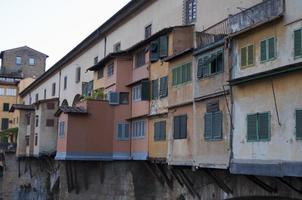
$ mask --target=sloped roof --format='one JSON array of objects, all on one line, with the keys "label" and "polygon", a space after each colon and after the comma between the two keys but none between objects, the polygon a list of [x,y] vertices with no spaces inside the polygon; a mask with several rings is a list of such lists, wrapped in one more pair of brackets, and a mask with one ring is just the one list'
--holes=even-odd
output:
[{"label": "sloped roof", "polygon": [[4,57],[3,56],[3,54],[4,52],[13,51],[25,48],[26,49],[30,49],[28,50],[34,51],[41,54],[45,55],[46,57],[50,57],[46,54],[41,52],[27,46],[21,46],[23,47],[19,47],[10,49],[4,50],[0,52],[0,58]]},{"label": "sloped roof", "polygon": [[59,117],[62,112],[66,114],[88,114],[87,110],[86,109],[82,107],[66,106],[60,106],[58,110],[55,114],[56,117]]},{"label": "sloped roof", "polygon": [[30,110],[28,111],[32,110],[35,110],[35,106],[33,105],[16,104],[13,104],[10,109],[9,112],[14,112],[16,110]]}]

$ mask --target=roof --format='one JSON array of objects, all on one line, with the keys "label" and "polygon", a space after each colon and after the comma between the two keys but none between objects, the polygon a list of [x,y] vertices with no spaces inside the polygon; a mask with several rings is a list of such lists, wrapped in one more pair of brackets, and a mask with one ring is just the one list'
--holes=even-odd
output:
[{"label": "roof", "polygon": [[3,57],[4,52],[12,51],[24,48],[28,49],[32,51],[34,51],[41,54],[45,55],[46,57],[50,57],[48,55],[34,49],[27,46],[21,46],[23,47],[19,47],[10,49],[4,50],[0,52],[0,58],[4,58]]},{"label": "roof", "polygon": [[140,79],[136,81],[130,83],[125,86],[127,87],[131,87],[144,81],[148,80],[148,78],[144,78]]},{"label": "roof", "polygon": [[16,104],[13,104],[10,109],[9,112],[14,112],[16,110],[26,110],[31,111],[35,110],[35,106],[33,105]]},{"label": "roof", "polygon": [[61,113],[70,114],[88,114],[87,110],[82,107],[78,107],[66,106],[60,106],[58,110],[55,114],[56,117],[59,117]]},{"label": "roof", "polygon": [[302,62],[298,62],[300,63],[296,63],[288,65],[287,65],[270,70],[254,74],[247,76],[242,77],[235,79],[230,80],[229,82],[231,86],[239,85],[253,81],[264,79],[272,77],[279,75],[288,73],[293,72],[300,70],[302,70]]},{"label": "roof", "polygon": [[53,98],[49,99],[46,99],[40,100],[34,103],[34,104],[38,104],[50,102],[55,101],[59,101],[59,98]]},{"label": "roof", "polygon": [[188,54],[193,52],[193,48],[189,48],[187,49],[186,49],[182,51],[176,53],[164,59],[165,62],[169,62],[184,55]]}]

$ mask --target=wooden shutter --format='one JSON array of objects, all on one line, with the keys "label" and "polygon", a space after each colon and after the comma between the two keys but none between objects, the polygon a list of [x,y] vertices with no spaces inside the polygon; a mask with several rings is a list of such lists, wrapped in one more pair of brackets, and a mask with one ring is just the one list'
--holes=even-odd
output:
[{"label": "wooden shutter", "polygon": [[129,132],[130,132],[129,128],[129,124],[124,124],[124,138],[127,139],[129,138]]},{"label": "wooden shutter", "polygon": [[296,138],[298,139],[302,139],[302,110],[297,110],[296,113]]},{"label": "wooden shutter", "polygon": [[158,79],[154,80],[152,80],[152,99],[154,100],[158,99]]},{"label": "wooden shutter", "polygon": [[173,136],[174,134],[174,139],[179,139],[180,137],[180,121],[178,116],[176,117],[174,117],[174,125],[173,123],[174,127],[174,130],[173,128],[174,133]]},{"label": "wooden shutter", "polygon": [[213,129],[212,127],[213,131],[213,139],[222,139],[222,120],[223,116],[222,112],[215,112],[217,113],[213,113],[213,119],[212,117],[213,123],[212,122]]},{"label": "wooden shutter", "polygon": [[9,119],[6,118],[2,118],[2,122],[1,127],[2,130],[8,129],[8,127]]},{"label": "wooden shutter", "polygon": [[256,141],[257,139],[257,114],[252,114],[254,115],[248,115],[247,118],[247,137],[248,141]]},{"label": "wooden shutter", "polygon": [[270,38],[268,41],[268,55],[269,53],[268,58],[269,59],[273,59],[275,56],[275,38]]},{"label": "wooden shutter", "polygon": [[197,78],[202,78],[203,76],[203,60],[201,57],[198,61],[197,76]]},{"label": "wooden shutter", "polygon": [[187,76],[186,80],[188,81],[192,81],[192,63],[188,63],[187,66]]},{"label": "wooden shutter", "polygon": [[247,48],[245,47],[243,48],[241,48],[241,66],[246,66],[247,64]]},{"label": "wooden shutter", "polygon": [[164,140],[166,139],[166,121],[162,121],[161,123],[160,121],[160,126],[161,138],[159,139]]},{"label": "wooden shutter", "polygon": [[158,122],[155,122],[154,125],[154,141],[158,141],[159,125]]},{"label": "wooden shutter", "polygon": [[267,41],[265,40],[266,41],[261,41],[261,46],[260,44],[261,48],[261,61],[263,61],[267,60]]},{"label": "wooden shutter", "polygon": [[294,32],[294,55],[295,57],[300,56],[302,55],[302,29],[300,29],[295,31]]},{"label": "wooden shutter", "polygon": [[224,52],[218,52],[217,59],[217,72],[222,72],[224,67],[224,57],[223,59]]},{"label": "wooden shutter", "polygon": [[168,56],[168,36],[166,35],[162,36],[160,38],[160,58],[162,58]]},{"label": "wooden shutter", "polygon": [[205,113],[204,122],[204,136],[206,140],[208,140],[212,139],[212,113]]},{"label": "wooden shutter", "polygon": [[254,45],[251,45],[247,47],[248,58],[247,63],[249,65],[253,65],[254,63]]},{"label": "wooden shutter", "polygon": [[159,41],[157,40],[153,41],[152,41],[150,45],[151,46],[150,57],[150,61],[152,62],[156,62],[159,58]]},{"label": "wooden shutter", "polygon": [[258,115],[258,139],[261,140],[267,140],[269,139],[270,131],[270,117],[269,113],[261,113],[259,114]]},{"label": "wooden shutter", "polygon": [[218,112],[219,110],[219,100],[212,100],[208,102],[207,105],[207,112],[209,113],[214,112]]},{"label": "wooden shutter", "polygon": [[187,68],[187,64],[183,64],[181,68],[181,81],[182,79],[181,83],[187,82],[187,76],[188,78],[187,72],[188,74]]},{"label": "wooden shutter", "polygon": [[175,67],[172,71],[172,85],[174,85],[172,86],[177,85],[177,70]]},{"label": "wooden shutter", "polygon": [[160,89],[159,96],[162,98],[167,96],[168,94],[168,78],[166,75],[164,78],[163,76],[160,80]]},{"label": "wooden shutter", "polygon": [[185,139],[187,136],[187,116],[185,115],[183,116],[181,116],[180,119],[180,139]]},{"label": "wooden shutter", "polygon": [[109,104],[112,105],[118,105],[119,103],[119,93],[117,92],[109,92]]},{"label": "wooden shutter", "polygon": [[123,137],[123,124],[118,124],[118,131],[117,129],[118,134],[118,136],[117,134],[118,139],[122,139]]},{"label": "wooden shutter", "polygon": [[145,101],[150,99],[150,84],[148,80],[143,80],[141,83],[142,87],[141,96],[141,100]]}]

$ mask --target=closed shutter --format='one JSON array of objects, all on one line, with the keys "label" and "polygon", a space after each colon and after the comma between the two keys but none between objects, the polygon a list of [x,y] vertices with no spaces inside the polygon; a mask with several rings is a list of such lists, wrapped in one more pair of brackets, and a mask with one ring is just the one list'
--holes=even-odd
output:
[{"label": "closed shutter", "polygon": [[302,139],[302,110],[297,110],[296,113],[296,138],[298,139]]},{"label": "closed shutter", "polygon": [[269,113],[261,113],[259,114],[258,115],[258,139],[261,140],[265,140],[269,139],[270,131],[270,117]]},{"label": "closed shutter", "polygon": [[213,113],[213,119],[212,117],[213,122],[212,127],[213,125],[213,139],[222,139],[222,116],[223,118],[222,112],[215,112],[217,113]]},{"label": "closed shutter", "polygon": [[203,76],[203,60],[201,57],[198,61],[197,76],[197,78],[202,78]]},{"label": "closed shutter", "polygon": [[246,48],[241,48],[241,66],[246,66],[247,64],[247,48],[245,47]]},{"label": "closed shutter", "polygon": [[254,45],[251,45],[247,47],[248,51],[247,49],[248,53],[248,57],[247,64],[250,65],[254,64]]},{"label": "closed shutter", "polygon": [[205,113],[204,122],[204,136],[206,140],[212,139],[212,113]]},{"label": "closed shutter", "polygon": [[224,53],[222,52],[218,52],[217,61],[217,72],[222,72],[224,67],[224,58],[223,57]]},{"label": "closed shutter", "polygon": [[181,77],[182,75],[181,81],[182,79],[181,83],[187,82],[188,73],[187,68],[187,64],[183,64],[185,65],[182,65],[181,70]]},{"label": "closed shutter", "polygon": [[162,58],[168,56],[168,36],[166,35],[162,36],[160,38],[160,58]]},{"label": "closed shutter", "polygon": [[159,133],[159,123],[157,122],[155,123],[154,124],[154,141],[158,141],[159,139],[159,135],[158,137]]},{"label": "closed shutter", "polygon": [[168,78],[167,76],[160,79],[160,91],[159,95],[161,98],[166,97],[167,97],[168,93]]},{"label": "closed shutter", "polygon": [[157,61],[159,58],[159,41],[157,40],[153,41],[152,41],[150,45],[151,47],[150,57],[150,61],[153,62]]},{"label": "closed shutter", "polygon": [[185,139],[187,136],[187,116],[185,115],[186,116],[181,116],[180,119],[180,139]]},{"label": "closed shutter", "polygon": [[160,126],[161,138],[159,139],[163,140],[166,140],[166,121],[162,121],[160,124]]},{"label": "closed shutter", "polygon": [[261,44],[261,61],[263,61],[267,60],[267,41],[265,40],[266,41],[262,41]]},{"label": "closed shutter", "polygon": [[192,81],[192,63],[188,63],[187,66],[187,79],[185,80],[189,81]]},{"label": "closed shutter", "polygon": [[178,67],[176,71],[177,75],[176,74],[177,78],[177,85],[182,83],[183,82],[182,75],[182,67]]},{"label": "closed shutter", "polygon": [[158,99],[158,79],[154,80],[152,80],[152,99],[154,100]]},{"label": "closed shutter", "polygon": [[177,85],[177,70],[175,67],[172,71],[172,85],[174,85],[172,86]]},{"label": "closed shutter", "polygon": [[257,139],[257,114],[253,114],[255,115],[248,115],[247,118],[247,139],[250,141],[256,141]]},{"label": "closed shutter", "polygon": [[302,29],[294,31],[294,55],[295,57],[300,56],[302,55]]},{"label": "closed shutter", "polygon": [[268,54],[268,59],[273,59],[275,56],[275,38],[270,38],[268,41],[268,50],[269,50],[268,52],[269,56]]},{"label": "closed shutter", "polygon": [[146,101],[144,100],[149,100],[150,98],[150,85],[149,81],[145,80],[141,82],[142,86],[142,91],[141,100]]},{"label": "closed shutter", "polygon": [[180,137],[180,122],[179,117],[174,117],[174,132],[173,136],[174,134],[174,139],[179,139]]}]

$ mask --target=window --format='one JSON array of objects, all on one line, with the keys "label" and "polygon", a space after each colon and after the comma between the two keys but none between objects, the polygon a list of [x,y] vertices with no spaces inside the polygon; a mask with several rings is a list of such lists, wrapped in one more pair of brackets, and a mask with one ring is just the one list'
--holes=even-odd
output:
[{"label": "window", "polygon": [[120,105],[121,104],[129,104],[129,93],[127,92],[120,92],[119,95],[120,100],[119,98]]},{"label": "window", "polygon": [[174,86],[189,82],[192,80],[192,63],[188,63],[174,68],[172,71],[173,82],[173,86]]},{"label": "window", "polygon": [[142,85],[138,85],[132,88],[132,99],[135,101],[139,101],[141,100],[142,90]]},{"label": "window", "polygon": [[55,104],[51,102],[48,102],[46,105],[47,109],[50,110],[54,110],[55,108]]},{"label": "window", "polygon": [[110,77],[114,74],[114,66],[115,65],[112,64],[108,65],[107,70],[107,76]]},{"label": "window", "polygon": [[160,78],[160,83],[159,96],[160,98],[164,98],[168,96],[168,76],[167,76]]},{"label": "window", "polygon": [[200,58],[198,61],[197,77],[200,78],[202,78],[219,73],[224,71],[223,70],[224,66],[223,51],[219,51],[219,52],[214,53],[209,56],[203,57],[205,58]]},{"label": "window", "polygon": [[187,0],[186,3],[185,7],[186,9],[186,13],[185,11],[186,17],[186,24],[190,24],[196,21],[197,13],[197,4],[196,0]]},{"label": "window", "polygon": [[55,96],[56,92],[56,83],[53,83],[52,86],[52,96]]},{"label": "window", "polygon": [[39,95],[38,92],[35,96],[35,102],[37,103],[39,99]]},{"label": "window", "polygon": [[37,114],[35,117],[35,126],[38,127],[39,125],[39,116]]},{"label": "window", "polygon": [[4,130],[8,129],[9,125],[9,119],[7,118],[2,118],[1,129]]},{"label": "window", "polygon": [[247,116],[247,140],[252,142],[255,141],[268,141],[270,138],[270,113],[268,112],[266,113],[261,113],[251,114]]},{"label": "window", "polygon": [[149,24],[149,25],[145,27],[145,39],[149,38],[152,34],[152,24]]},{"label": "window", "polygon": [[4,88],[0,88],[0,95],[3,96],[5,95],[5,89]]},{"label": "window", "polygon": [[82,95],[87,97],[88,96],[92,96],[93,90],[93,81],[89,81],[91,82],[82,82]]},{"label": "window", "polygon": [[76,78],[75,79],[76,83],[79,83],[81,80],[81,69],[82,68],[78,67],[76,69]]},{"label": "window", "polygon": [[94,59],[94,64],[95,66],[98,62],[98,57],[97,55]]},{"label": "window", "polygon": [[18,56],[16,58],[16,65],[21,65],[22,63],[22,58]]},{"label": "window", "polygon": [[30,65],[32,66],[35,65],[35,59],[33,58],[29,58],[29,62],[28,60],[29,64]]},{"label": "window", "polygon": [[154,141],[161,141],[166,140],[166,121],[161,121],[159,122],[155,122],[154,125]]},{"label": "window", "polygon": [[38,144],[38,134],[36,132],[35,137],[35,146],[39,145]]},{"label": "window", "polygon": [[294,57],[298,57],[302,56],[302,29],[298,29],[300,30],[295,30],[294,33]]},{"label": "window", "polygon": [[46,122],[46,127],[54,127],[54,119],[47,119]]},{"label": "window", "polygon": [[275,53],[276,55],[276,46],[275,41],[277,40],[274,37],[261,41],[260,47],[261,49],[261,62],[263,62],[271,60],[275,58],[276,57]]},{"label": "window", "polygon": [[59,122],[59,135],[60,137],[64,137],[65,133],[65,123],[66,122],[63,121]]},{"label": "window", "polygon": [[16,96],[16,89],[8,88],[6,90],[6,95],[9,96]]},{"label": "window", "polygon": [[296,110],[296,138],[300,140],[302,140],[302,110]]},{"label": "window", "polygon": [[158,99],[158,82],[159,84],[158,79],[155,80],[152,80],[151,83],[151,96],[152,100],[154,100]]},{"label": "window", "polygon": [[108,98],[110,106],[111,105],[118,105],[119,103],[119,93],[118,92],[114,92],[110,91],[108,94]]},{"label": "window", "polygon": [[134,138],[141,138],[145,136],[145,122],[144,120],[140,120],[138,121],[133,121],[132,124],[132,134]]},{"label": "window", "polygon": [[4,112],[8,112],[9,110],[9,103],[3,103],[3,110]]},{"label": "window", "polygon": [[104,77],[104,68],[103,67],[101,68],[97,71],[97,78],[100,79]]},{"label": "window", "polygon": [[119,42],[115,44],[114,43],[113,50],[115,52],[119,52],[121,49],[121,43]]},{"label": "window", "polygon": [[26,146],[29,146],[29,135],[27,135],[25,136]]},{"label": "window", "polygon": [[29,104],[32,104],[32,97],[30,95],[29,100]]},{"label": "window", "polygon": [[67,76],[65,76],[64,79],[64,90],[67,89]]},{"label": "window", "polygon": [[145,49],[140,50],[138,53],[137,52],[135,56],[136,62],[136,68],[143,66],[145,63]]},{"label": "window", "polygon": [[204,120],[204,134],[205,140],[217,140],[222,139],[222,117],[223,115],[221,111],[217,111],[219,112],[209,112],[205,113]]},{"label": "window", "polygon": [[160,36],[159,39],[152,41],[150,45],[150,60],[151,62],[155,62],[159,60],[160,58],[164,58],[164,57],[168,56],[168,36],[166,35],[162,35],[164,36]]},{"label": "window", "polygon": [[173,136],[174,134],[174,139],[186,139],[187,137],[187,115],[183,115],[179,116],[175,116],[174,119],[174,130],[173,128],[174,133]]},{"label": "window", "polygon": [[117,128],[117,139],[120,140],[128,140],[129,136],[129,124],[125,123],[118,123]]},{"label": "window", "polygon": [[246,67],[254,65],[254,45],[251,45],[241,48],[241,67]]}]

